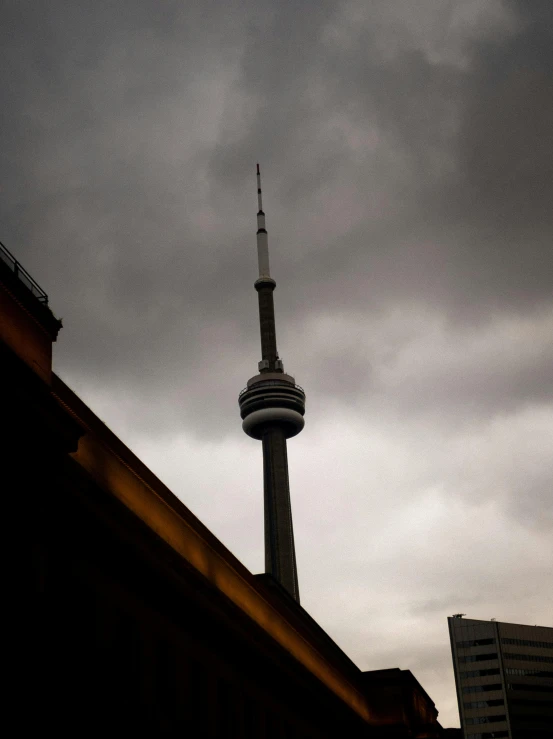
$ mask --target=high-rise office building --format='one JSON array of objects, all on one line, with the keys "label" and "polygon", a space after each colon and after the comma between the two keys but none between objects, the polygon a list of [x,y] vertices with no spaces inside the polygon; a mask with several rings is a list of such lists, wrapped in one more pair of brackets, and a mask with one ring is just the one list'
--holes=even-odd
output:
[{"label": "high-rise office building", "polygon": [[542,739],[553,737],[553,628],[468,619],[459,614],[448,619],[455,678],[461,723],[465,739]]}]

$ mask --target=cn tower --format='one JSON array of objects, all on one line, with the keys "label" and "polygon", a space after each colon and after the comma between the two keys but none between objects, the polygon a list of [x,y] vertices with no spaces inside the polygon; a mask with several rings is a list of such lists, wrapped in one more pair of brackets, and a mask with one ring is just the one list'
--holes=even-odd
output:
[{"label": "cn tower", "polygon": [[258,163],[257,175],[258,210],[257,217],[257,247],[259,276],[254,285],[258,295],[261,343],[261,360],[258,365],[259,373],[247,381],[247,387],[238,395],[243,431],[251,437],[262,441],[263,457],[264,485],[265,570],[275,578],[295,600],[299,602],[299,592],[292,519],[287,456],[287,439],[298,434],[304,426],[305,396],[303,389],[296,384],[294,378],[284,372],[283,363],[277,351],[273,293],[277,284],[270,275],[268,245],[268,239],[262,202],[260,172]]}]

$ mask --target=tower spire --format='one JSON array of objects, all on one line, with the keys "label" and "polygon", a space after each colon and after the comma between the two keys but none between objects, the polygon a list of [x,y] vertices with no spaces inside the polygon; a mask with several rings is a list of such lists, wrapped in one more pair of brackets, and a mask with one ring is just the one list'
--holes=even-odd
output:
[{"label": "tower spire", "polygon": [[265,220],[265,214],[262,205],[262,201],[261,178],[259,164],[257,164],[257,191],[258,201],[257,224],[257,248],[258,256],[259,278],[270,278],[270,272],[268,248],[268,238]]},{"label": "tower spire", "polygon": [[258,204],[258,214],[263,214],[262,199],[261,181],[260,174],[260,167],[258,162],[257,165],[257,182]]},{"label": "tower spire", "polygon": [[254,285],[258,295],[262,359],[259,363],[259,374],[248,380],[247,386],[238,396],[243,429],[249,436],[262,441],[264,474],[265,564],[266,572],[270,574],[299,602],[299,592],[291,510],[287,455],[287,439],[299,433],[304,426],[305,394],[290,375],[285,374],[276,349],[276,334],[273,293],[276,286],[269,269],[268,241],[263,208],[259,164],[257,164],[257,188],[258,202],[257,225],[257,244],[259,276]]}]

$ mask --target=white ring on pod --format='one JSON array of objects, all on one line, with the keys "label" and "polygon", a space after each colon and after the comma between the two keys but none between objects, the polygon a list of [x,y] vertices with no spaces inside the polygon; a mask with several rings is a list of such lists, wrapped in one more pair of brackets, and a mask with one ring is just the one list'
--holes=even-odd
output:
[{"label": "white ring on pod", "polygon": [[242,427],[245,433],[254,438],[259,438],[253,432],[258,425],[270,422],[281,422],[294,426],[294,433],[288,435],[288,438],[297,434],[302,430],[305,424],[304,418],[299,412],[286,408],[273,407],[273,408],[260,409],[251,413],[243,420]]}]

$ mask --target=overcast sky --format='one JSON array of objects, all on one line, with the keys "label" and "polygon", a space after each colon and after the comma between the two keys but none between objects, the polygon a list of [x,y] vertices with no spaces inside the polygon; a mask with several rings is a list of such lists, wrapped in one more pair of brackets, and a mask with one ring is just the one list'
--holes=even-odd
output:
[{"label": "overcast sky", "polygon": [[549,0],[280,0],[39,2],[3,0],[1,56],[1,239],[50,295],[50,306],[65,324],[55,348],[55,370],[254,573],[263,569],[261,445],[242,433],[236,398],[260,359],[255,277],[256,161],[261,162],[275,295],[279,351],[285,367],[307,391],[306,430],[289,443],[291,488],[302,604],[362,669],[410,668],[436,702],[444,725],[458,725],[446,616],[461,611],[472,617],[552,626],[553,439],[553,3]]}]

